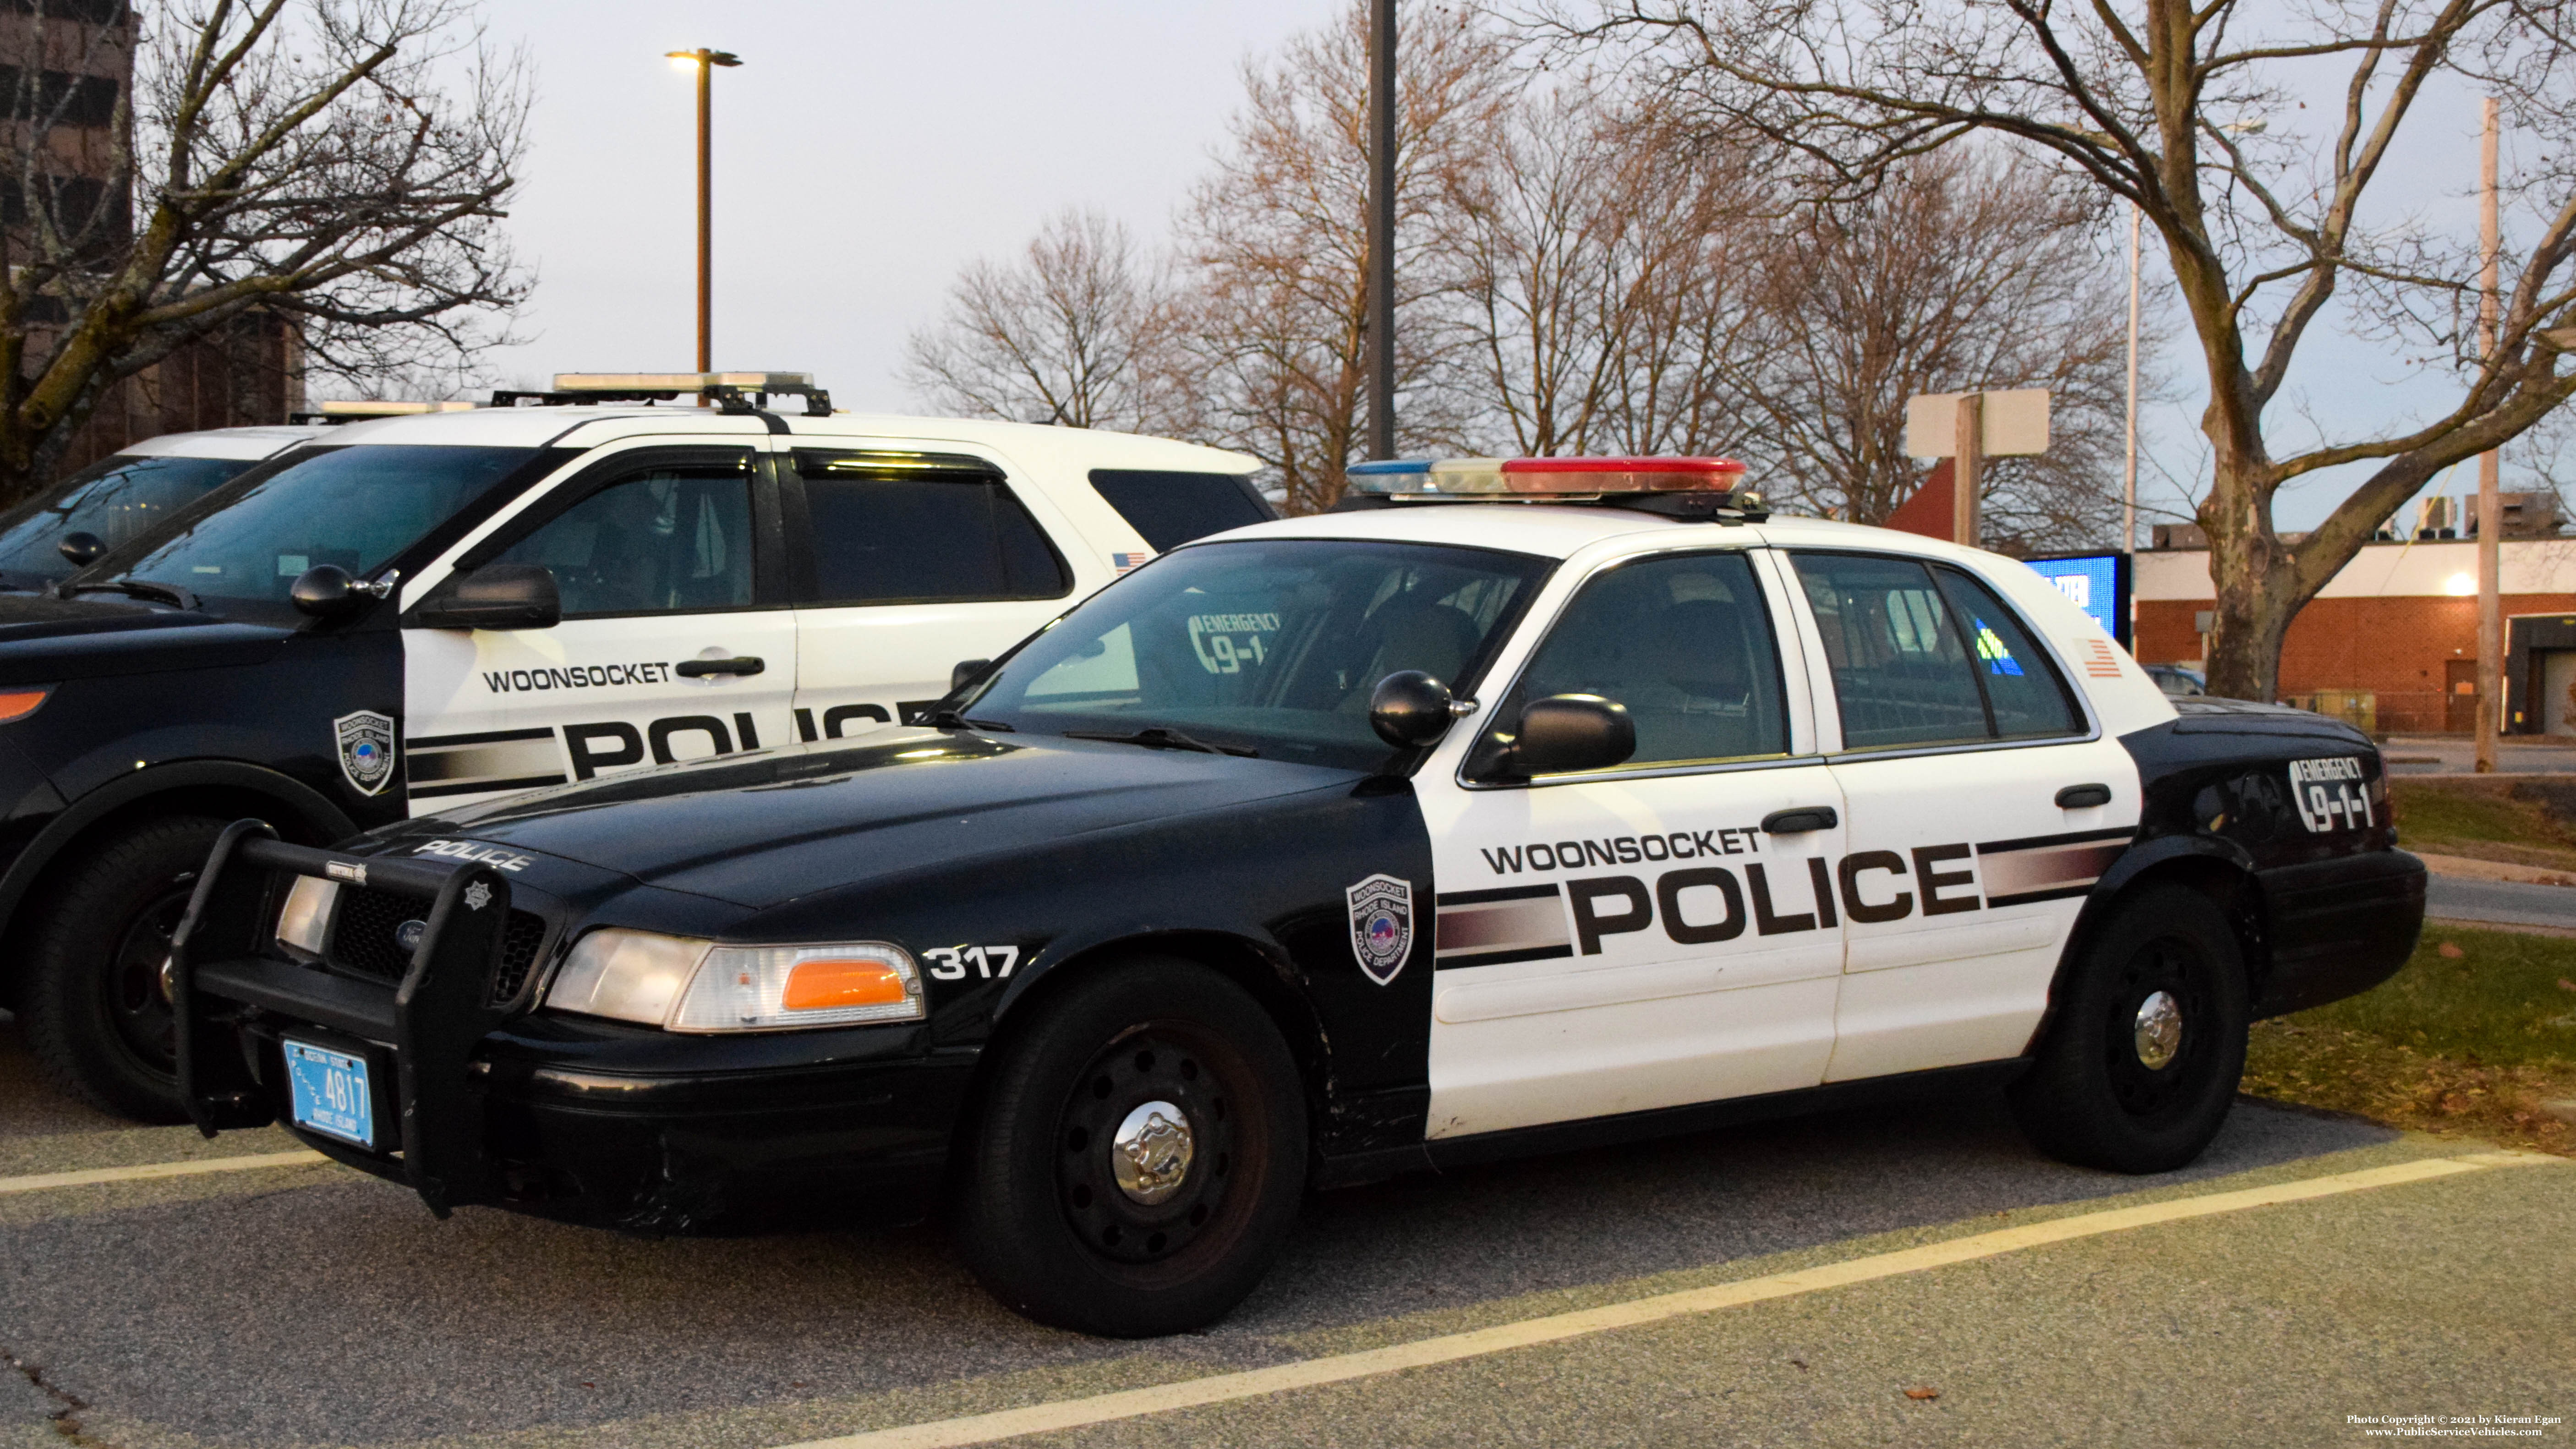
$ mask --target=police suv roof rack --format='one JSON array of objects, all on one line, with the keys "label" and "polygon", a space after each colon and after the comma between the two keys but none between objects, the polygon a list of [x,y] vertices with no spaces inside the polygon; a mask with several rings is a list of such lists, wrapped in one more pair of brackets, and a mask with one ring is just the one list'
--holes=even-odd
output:
[{"label": "police suv roof rack", "polygon": [[327,400],[319,404],[318,409],[291,413],[288,422],[297,425],[334,425],[380,418],[473,410],[477,405],[467,401],[404,401],[369,399]]},{"label": "police suv roof rack", "polygon": [[1545,457],[1381,460],[1352,465],[1347,471],[1350,493],[1335,510],[1443,502],[1581,503],[1633,509],[1670,517],[1733,524],[1765,521],[1770,515],[1762,497],[1745,486],[1745,466],[1736,460],[1713,457]]},{"label": "police suv roof rack", "polygon": [[833,411],[828,390],[814,386],[812,374],[787,372],[691,372],[683,373],[556,373],[551,391],[495,390],[490,400],[493,407],[546,406],[639,402],[648,406],[694,393],[708,398],[722,414],[747,415],[768,410],[772,398],[802,397],[807,417],[828,416]]}]

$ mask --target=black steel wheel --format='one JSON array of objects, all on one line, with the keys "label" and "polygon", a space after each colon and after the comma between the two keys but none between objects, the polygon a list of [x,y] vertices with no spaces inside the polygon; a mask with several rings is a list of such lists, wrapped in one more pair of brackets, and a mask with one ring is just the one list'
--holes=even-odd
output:
[{"label": "black steel wheel", "polygon": [[2206,895],[2186,887],[2150,887],[2118,909],[2061,983],[2055,1017],[2032,1070],[2012,1088],[2012,1103],[2021,1128],[2041,1149],[2070,1162],[2134,1173],[2170,1171],[2195,1159],[2222,1126],[2242,1073],[2247,1041],[2248,994],[2240,947],[2222,912]]},{"label": "black steel wheel", "polygon": [[1303,1096],[1294,1064],[1277,1029],[1248,994],[1211,971],[1184,961],[1142,960],[1111,968],[1020,1008],[1033,1015],[1004,1041],[977,1121],[959,1223],[960,1250],[991,1292],[1012,1309],[1044,1322],[1108,1336],[1139,1337],[1184,1331],[1221,1318],[1258,1284],[1294,1216],[1303,1187],[1306,1147]]},{"label": "black steel wheel", "polygon": [[177,815],[141,823],[89,846],[38,887],[37,918],[20,1009],[31,1047],[45,1076],[61,1090],[104,1110],[148,1123],[185,1121],[177,1091],[173,1016],[160,977],[195,879],[224,823],[209,818]]}]

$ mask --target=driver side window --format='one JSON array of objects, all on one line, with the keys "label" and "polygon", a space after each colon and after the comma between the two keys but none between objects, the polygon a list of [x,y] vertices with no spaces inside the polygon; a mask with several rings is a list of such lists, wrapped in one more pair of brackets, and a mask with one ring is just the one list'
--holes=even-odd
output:
[{"label": "driver side window", "polygon": [[1789,740],[1776,642],[1757,580],[1743,555],[1728,553],[1655,558],[1609,569],[1587,582],[1537,650],[1496,724],[1510,729],[1528,702],[1560,694],[1595,694],[1626,707],[1636,729],[1637,749],[1621,769],[1787,755]]},{"label": "driver side window", "polygon": [[753,600],[750,481],[743,469],[720,465],[660,468],[617,482],[583,499],[489,561],[544,565],[555,575],[565,617],[709,612],[750,607]]}]

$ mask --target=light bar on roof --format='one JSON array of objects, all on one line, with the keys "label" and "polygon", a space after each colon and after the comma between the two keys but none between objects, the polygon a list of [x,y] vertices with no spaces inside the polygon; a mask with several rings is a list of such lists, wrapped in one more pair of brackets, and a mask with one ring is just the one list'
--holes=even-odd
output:
[{"label": "light bar on roof", "polygon": [[467,401],[324,400],[319,406],[320,415],[333,420],[404,416],[457,411],[472,411],[476,405]]},{"label": "light bar on roof", "polygon": [[719,389],[785,394],[809,392],[814,387],[812,374],[795,372],[684,372],[674,373],[555,374],[552,389],[559,393],[601,392],[627,394],[646,392],[697,392]]},{"label": "light bar on roof", "polygon": [[1744,488],[1746,467],[1736,460],[1708,457],[1543,457],[1376,461],[1352,465],[1347,471],[1349,486],[1354,492],[1395,496],[1500,497],[1539,498],[1555,496],[1592,497],[1608,494],[1681,493],[1734,493]]}]

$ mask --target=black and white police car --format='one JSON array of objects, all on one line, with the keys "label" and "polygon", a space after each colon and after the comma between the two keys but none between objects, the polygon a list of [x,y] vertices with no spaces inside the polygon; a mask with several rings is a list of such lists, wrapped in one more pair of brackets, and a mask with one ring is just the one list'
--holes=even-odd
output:
[{"label": "black and white police car", "polygon": [[229,827],[201,878],[171,971],[189,1107],[206,1130],[278,1121],[337,1159],[414,1187],[437,1211],[472,1202],[665,1232],[830,1201],[945,1213],[983,1282],[1029,1316],[1107,1335],[1172,1332],[1225,1314],[1257,1281],[1307,1187],[1981,1080],[2004,1086],[2031,1138],[2067,1160],[2142,1173],[2190,1162],[2229,1111],[2251,1019],[2358,993],[2396,970],[2421,926],[2423,867],[2394,848],[2378,751],[2346,725],[2278,707],[2172,703],[2086,615],[2020,563],[1903,534],[1766,515],[1723,460],[1545,460],[1368,466],[1344,510],[1244,528],[1176,549],[1082,603],[993,665],[977,660],[924,724],[637,773],[417,819],[334,851],[284,844],[254,819]]},{"label": "black and white police car", "polygon": [[[1255,459],[1174,441],[1029,425],[840,414],[800,375],[567,376],[546,396],[500,395],[502,406],[351,422],[294,442],[41,592],[0,593],[0,988],[52,1078],[101,1106],[146,1119],[180,1120],[169,1012],[157,980],[192,879],[225,821],[257,813],[291,839],[321,845],[391,821],[527,789],[800,740],[851,738],[941,697],[959,656],[997,654],[1156,549],[1272,515],[1249,481]],[[684,388],[715,395],[720,408],[659,406]]]}]

